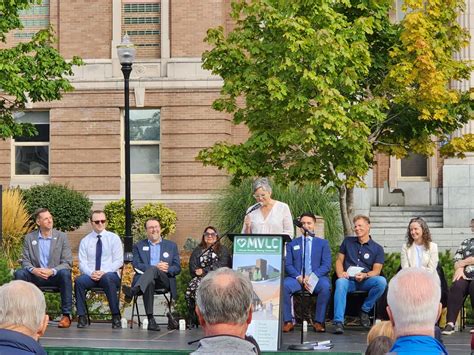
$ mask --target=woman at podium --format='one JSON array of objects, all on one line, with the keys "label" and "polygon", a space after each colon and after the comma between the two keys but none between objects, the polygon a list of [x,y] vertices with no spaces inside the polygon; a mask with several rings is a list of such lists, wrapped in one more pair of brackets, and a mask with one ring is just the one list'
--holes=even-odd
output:
[{"label": "woman at podium", "polygon": [[271,198],[272,190],[267,178],[259,178],[253,184],[253,195],[257,203],[247,209],[242,230],[242,233],[249,234],[286,234],[293,237],[294,231],[291,212],[288,205],[284,203]]}]

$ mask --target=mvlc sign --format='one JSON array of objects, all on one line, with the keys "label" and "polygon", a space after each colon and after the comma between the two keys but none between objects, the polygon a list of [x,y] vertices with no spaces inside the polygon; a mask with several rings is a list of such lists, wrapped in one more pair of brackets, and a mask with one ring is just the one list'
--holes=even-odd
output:
[{"label": "mvlc sign", "polygon": [[235,237],[234,244],[234,253],[247,253],[252,252],[267,253],[271,253],[273,254],[281,252],[281,247],[282,239],[279,237],[258,237],[254,236],[250,237],[241,237]]}]

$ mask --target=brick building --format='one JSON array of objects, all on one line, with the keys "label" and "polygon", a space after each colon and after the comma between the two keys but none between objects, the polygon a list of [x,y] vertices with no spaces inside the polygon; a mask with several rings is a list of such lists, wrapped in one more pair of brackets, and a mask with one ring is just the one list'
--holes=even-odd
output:
[{"label": "brick building", "polygon": [[[205,226],[210,222],[207,209],[217,190],[228,182],[225,173],[211,167],[205,167],[194,159],[200,150],[220,140],[241,141],[246,137],[246,128],[232,124],[229,116],[212,110],[211,104],[218,96],[222,80],[201,69],[201,53],[208,48],[203,39],[208,28],[219,26],[231,29],[230,0],[65,0],[45,0],[22,15],[25,30],[9,33],[8,44],[26,40],[38,29],[51,25],[56,29],[58,49],[66,59],[78,54],[84,59],[85,65],[76,69],[71,81],[76,90],[57,102],[29,105],[29,111],[17,119],[36,124],[41,134],[33,139],[0,141],[0,185],[25,186],[47,182],[66,183],[88,194],[98,208],[123,196],[124,175],[123,158],[123,78],[115,49],[126,31],[137,48],[137,58],[133,66],[131,81],[132,197],[136,205],[151,201],[163,202],[178,213],[177,232],[171,237],[181,246],[188,237],[198,237]],[[474,155],[465,160],[451,159],[445,162],[437,155],[428,159],[418,156],[399,160],[379,154],[376,165],[366,178],[368,189],[357,189],[356,194],[357,211],[373,216],[374,235],[390,250],[398,250],[404,237],[406,224],[410,216],[421,215],[426,217],[441,248],[453,248],[469,233],[467,221],[474,216]],[[474,29],[471,19],[474,0],[468,0],[468,12],[460,17],[460,21],[472,33]],[[87,227],[70,234],[75,247]],[[393,16],[402,19],[401,0],[396,0]],[[470,90],[472,82],[452,83],[463,90]],[[474,126],[472,122],[456,134],[473,133]],[[459,56],[470,60],[473,44]]]},{"label": "brick building", "polygon": [[[226,184],[227,178],[224,173],[195,161],[198,151],[223,139],[242,140],[246,133],[245,128],[232,126],[229,116],[211,110],[211,104],[218,95],[222,81],[201,69],[201,54],[207,47],[203,41],[207,28],[229,25],[230,0],[203,0],[198,3],[191,0],[87,0],[75,1],[43,0],[42,5],[35,6],[22,14],[25,29],[9,34],[8,44],[28,40],[34,32],[51,24],[56,31],[58,48],[65,59],[77,55],[83,58],[85,65],[76,69],[71,82],[76,90],[63,96],[62,101],[29,105],[29,111],[17,119],[36,124],[41,134],[33,139],[0,141],[0,184],[7,186],[27,186],[45,182],[66,183],[78,190],[87,193],[94,202],[94,207],[102,207],[106,202],[123,197],[124,174],[123,159],[123,110],[124,100],[123,77],[116,49],[125,30],[138,49],[130,80],[132,197],[136,206],[151,201],[161,201],[178,213],[177,231],[172,238],[182,245],[189,236],[198,237],[209,222],[207,207],[216,190]],[[70,234],[75,248],[88,227]]]}]

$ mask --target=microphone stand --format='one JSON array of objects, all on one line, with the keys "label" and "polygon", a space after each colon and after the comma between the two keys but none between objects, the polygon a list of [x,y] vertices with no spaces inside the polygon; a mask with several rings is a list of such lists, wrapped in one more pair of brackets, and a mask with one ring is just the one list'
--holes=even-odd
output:
[{"label": "microphone stand", "polygon": [[304,286],[304,281],[306,274],[305,266],[306,254],[306,239],[308,234],[315,235],[301,225],[301,222],[297,221],[300,223],[295,223],[299,228],[303,230],[302,242],[303,248],[302,247],[303,256],[302,261],[303,259],[302,272],[302,280],[303,282],[302,287],[302,291],[300,303],[301,321],[302,321],[301,330],[300,344],[293,344],[288,347],[289,350],[310,351],[314,350],[314,343],[304,343],[304,331],[303,327],[304,319],[303,307],[304,293],[306,290]]}]

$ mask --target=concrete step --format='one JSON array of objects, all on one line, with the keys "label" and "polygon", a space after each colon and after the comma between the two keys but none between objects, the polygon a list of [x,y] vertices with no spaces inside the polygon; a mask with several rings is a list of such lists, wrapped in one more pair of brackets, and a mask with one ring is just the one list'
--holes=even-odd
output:
[{"label": "concrete step", "polygon": [[415,212],[420,211],[442,211],[444,206],[440,205],[432,205],[430,206],[371,206],[370,210],[375,212],[376,211],[380,211],[393,212],[397,211],[402,212],[406,212],[413,211]]},{"label": "concrete step", "polygon": [[[388,221],[375,221],[371,220],[371,228],[375,229],[376,228],[403,228],[403,227],[407,228],[408,226],[409,219],[405,220],[401,220],[397,218],[392,219],[394,220]],[[430,228],[442,228],[443,224],[442,220],[426,220],[427,223]]]},{"label": "concrete step", "polygon": [[415,216],[424,217],[422,218],[436,216],[442,217],[443,215],[443,210],[423,211],[375,211],[371,210],[370,213],[370,218],[373,219],[376,217],[395,216],[407,217],[412,218]]}]

